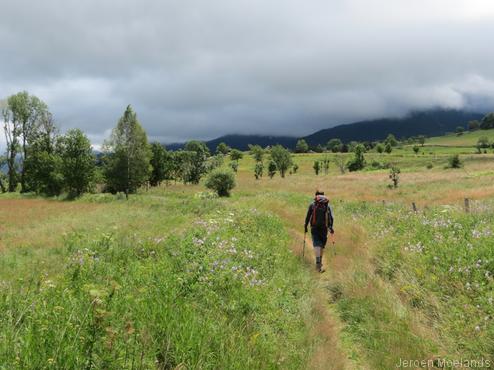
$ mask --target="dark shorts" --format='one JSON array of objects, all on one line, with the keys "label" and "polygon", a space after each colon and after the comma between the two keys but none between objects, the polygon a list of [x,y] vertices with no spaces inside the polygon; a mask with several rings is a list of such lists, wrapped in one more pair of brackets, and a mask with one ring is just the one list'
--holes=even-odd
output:
[{"label": "dark shorts", "polygon": [[311,230],[312,239],[313,245],[313,247],[319,247],[324,248],[327,242],[327,230]]}]

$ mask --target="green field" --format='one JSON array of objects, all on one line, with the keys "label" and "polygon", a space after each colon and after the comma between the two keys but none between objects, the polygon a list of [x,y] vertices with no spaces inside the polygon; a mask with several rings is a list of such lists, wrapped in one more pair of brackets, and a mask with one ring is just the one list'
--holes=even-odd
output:
[{"label": "green field", "polygon": [[494,142],[494,129],[488,130],[478,130],[471,132],[466,132],[462,135],[452,134],[436,137],[431,137],[426,140],[426,145],[433,145],[456,146],[469,146],[474,147],[480,137],[484,137],[488,138],[489,142],[492,143]]},{"label": "green field", "polygon": [[[417,155],[408,146],[388,154],[366,153],[367,168],[360,172],[341,174],[332,161],[328,173],[314,176],[312,161],[335,154],[294,154],[299,171],[286,177],[253,179],[254,160],[246,154],[240,162],[236,188],[230,198],[216,198],[199,185],[172,184],[141,191],[127,201],[120,195],[90,194],[72,202],[15,195],[0,195],[0,369],[81,368],[112,369],[392,369],[403,359],[433,360],[438,358],[494,361],[494,261],[493,248],[494,216],[494,154],[460,154],[464,166],[459,169],[445,169],[451,153],[465,153],[463,148],[423,147]],[[335,214],[336,244],[329,246],[325,256],[326,274],[314,273],[312,249],[309,242],[302,259],[303,219],[315,188],[324,189],[331,199]],[[432,138],[425,144],[444,145],[475,142],[473,135],[484,134],[480,131],[458,137]],[[372,161],[400,167],[400,184],[396,190],[389,187],[388,169],[372,166]],[[464,198],[470,198],[471,213],[464,213]],[[411,211],[414,202],[419,212]]]}]

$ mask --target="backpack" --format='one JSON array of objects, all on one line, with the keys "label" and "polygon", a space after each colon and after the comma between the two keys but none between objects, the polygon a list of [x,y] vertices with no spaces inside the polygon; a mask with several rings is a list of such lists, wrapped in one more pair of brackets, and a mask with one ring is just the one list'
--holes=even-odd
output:
[{"label": "backpack", "polygon": [[327,197],[317,195],[315,199],[312,212],[311,222],[311,226],[319,228],[328,228],[328,208],[329,206]]}]

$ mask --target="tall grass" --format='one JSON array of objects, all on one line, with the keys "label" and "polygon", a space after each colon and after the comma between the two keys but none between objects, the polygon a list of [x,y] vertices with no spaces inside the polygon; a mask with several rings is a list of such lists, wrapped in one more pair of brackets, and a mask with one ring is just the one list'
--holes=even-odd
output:
[{"label": "tall grass", "polygon": [[309,280],[295,258],[286,248],[287,235],[279,221],[275,217],[247,208],[225,209],[217,202],[215,212],[200,213],[201,217],[193,217],[189,210],[201,208],[202,200],[183,200],[189,206],[176,210],[188,213],[190,222],[185,231],[169,236],[159,234],[152,236],[126,232],[72,233],[66,237],[61,257],[65,261],[58,274],[50,277],[38,271],[28,275],[11,277],[0,282],[0,369],[30,368],[65,368],[70,369],[93,368],[117,369],[134,368],[173,368],[178,367],[216,369],[303,368],[310,352],[310,344],[307,339],[307,321],[310,314]]}]

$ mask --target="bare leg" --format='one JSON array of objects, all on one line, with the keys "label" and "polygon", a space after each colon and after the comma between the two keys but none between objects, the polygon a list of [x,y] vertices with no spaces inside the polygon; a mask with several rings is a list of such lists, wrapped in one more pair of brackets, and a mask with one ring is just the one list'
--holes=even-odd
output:
[{"label": "bare leg", "polygon": [[316,269],[317,271],[321,271],[322,261],[321,257],[322,255],[322,248],[320,247],[314,247],[314,250],[316,258]]}]

